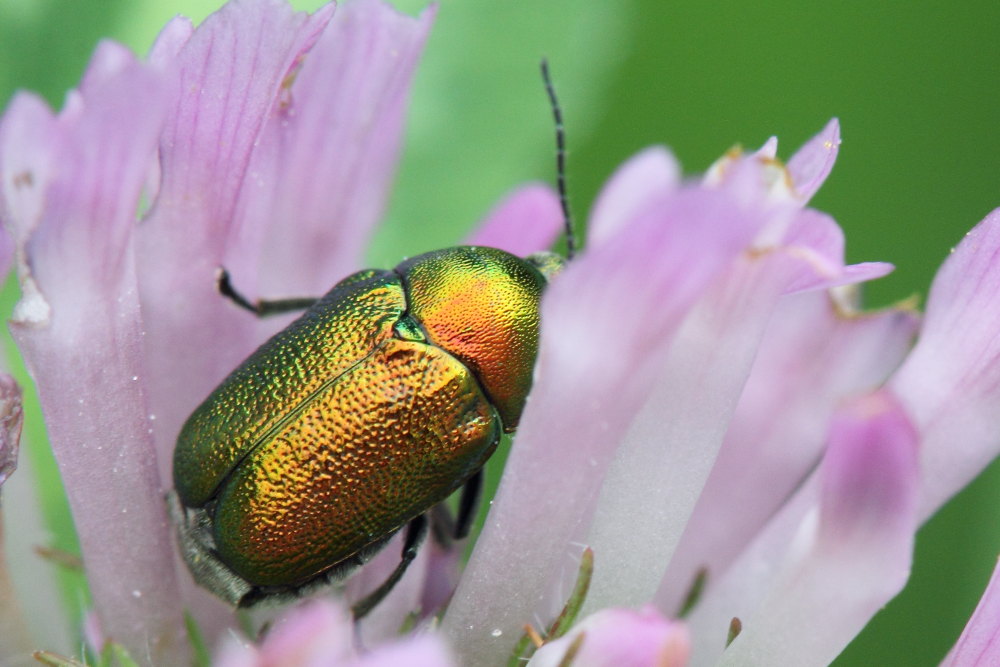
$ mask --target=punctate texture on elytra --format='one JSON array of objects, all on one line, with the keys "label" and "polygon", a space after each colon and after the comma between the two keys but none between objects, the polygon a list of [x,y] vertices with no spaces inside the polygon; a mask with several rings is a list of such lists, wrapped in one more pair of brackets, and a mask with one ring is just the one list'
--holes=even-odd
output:
[{"label": "punctate texture on elytra", "polygon": [[260,585],[286,585],[304,581],[397,529],[450,494],[486,462],[500,436],[498,419],[468,370],[447,353],[427,344],[393,339],[381,343],[373,354],[321,389],[302,409],[286,420],[236,468],[219,495],[214,524],[216,545],[223,560],[248,580]]},{"label": "punctate texture on elytra", "polygon": [[494,450],[503,429],[513,430],[523,408],[537,351],[540,297],[546,278],[528,262],[493,248],[457,247],[417,256],[391,271],[365,270],[346,278],[291,325],[268,341],[235,370],[191,416],[179,437],[174,459],[175,484],[182,502],[189,507],[206,506],[212,518],[215,545],[223,561],[251,583],[268,587],[300,584],[390,534],[447,497],[479,470]]},{"label": "punctate texture on elytra", "polygon": [[326,383],[336,379],[351,367],[369,355],[375,347],[394,336],[392,326],[405,310],[405,300],[399,278],[391,272],[377,272],[362,280],[356,274],[338,284],[300,318],[268,341],[234,371],[190,417],[180,433],[174,455],[174,481],[179,497],[187,507],[200,507],[214,497],[219,486],[246,455],[263,441]]}]

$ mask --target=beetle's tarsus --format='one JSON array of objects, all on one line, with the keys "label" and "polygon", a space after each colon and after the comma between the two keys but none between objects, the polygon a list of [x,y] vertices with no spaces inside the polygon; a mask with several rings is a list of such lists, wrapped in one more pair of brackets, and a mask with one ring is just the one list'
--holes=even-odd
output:
[{"label": "beetle's tarsus", "polygon": [[361,619],[383,600],[399,581],[415,557],[420,546],[426,538],[428,531],[428,522],[425,515],[420,515],[408,523],[400,562],[392,573],[378,588],[351,607],[352,614],[355,620]]},{"label": "beetle's tarsus", "polygon": [[217,280],[217,287],[220,294],[231,300],[234,304],[260,317],[305,310],[316,302],[318,298],[292,298],[266,301],[261,299],[253,303],[237,291],[232,285],[229,273],[224,267],[220,267]]},{"label": "beetle's tarsus", "polygon": [[217,288],[220,294],[227,298],[236,305],[255,314],[260,315],[259,305],[251,302],[233,288],[231,282],[230,275],[224,267],[218,268],[217,284]]}]

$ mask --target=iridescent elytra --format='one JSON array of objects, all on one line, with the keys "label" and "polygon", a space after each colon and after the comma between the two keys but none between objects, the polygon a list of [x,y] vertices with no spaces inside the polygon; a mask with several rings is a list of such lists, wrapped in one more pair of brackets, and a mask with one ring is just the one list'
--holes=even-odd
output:
[{"label": "iridescent elytra", "polygon": [[[174,453],[171,509],[185,559],[197,582],[234,605],[248,608],[262,601],[295,597],[347,574],[365,562],[399,530],[406,528],[402,557],[391,577],[352,609],[358,618],[380,601],[402,575],[428,530],[427,516],[456,490],[463,489],[457,521],[446,520],[454,538],[467,534],[485,465],[503,433],[515,431],[530,388],[538,344],[541,295],[549,279],[561,270],[564,260],[553,253],[538,253],[523,259],[494,247],[460,246],[414,256],[391,270],[364,269],[344,279],[321,298],[251,303],[233,288],[225,271],[220,274],[220,293],[258,316],[307,308],[300,317],[257,349],[204,400],[182,427]],[[563,131],[560,113],[544,61],[543,74],[556,121],[559,184],[569,258],[575,242],[565,196]]]}]

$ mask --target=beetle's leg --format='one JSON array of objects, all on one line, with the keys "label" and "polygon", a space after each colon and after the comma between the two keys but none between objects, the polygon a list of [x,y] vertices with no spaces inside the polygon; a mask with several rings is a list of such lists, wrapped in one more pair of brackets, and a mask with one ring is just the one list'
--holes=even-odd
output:
[{"label": "beetle's leg", "polygon": [[453,532],[454,540],[460,540],[466,538],[470,531],[476,516],[480,501],[483,483],[484,470],[480,469],[469,478],[464,485],[460,496],[458,513]]},{"label": "beetle's leg", "polygon": [[395,569],[385,581],[371,593],[353,605],[351,609],[355,620],[361,619],[383,600],[399,581],[416,555],[418,549],[426,537],[428,530],[428,523],[425,515],[420,515],[408,523],[403,546],[401,560]]},{"label": "beetle's leg", "polygon": [[218,291],[224,296],[240,307],[253,313],[260,317],[304,310],[314,304],[319,299],[315,298],[292,298],[266,301],[262,300],[252,302],[235,290],[231,283],[230,277],[226,268],[219,268]]},{"label": "beetle's leg", "polygon": [[446,549],[451,547],[455,530],[455,520],[449,508],[445,502],[441,502],[431,508],[430,513],[430,522],[431,536],[435,543]]},{"label": "beetle's leg", "polygon": [[453,515],[445,502],[439,503],[432,508],[430,514],[431,534],[436,543],[446,549],[451,547],[454,541],[461,540],[468,536],[477,513],[483,484],[483,471],[479,470],[465,482],[461,490],[457,520]]}]

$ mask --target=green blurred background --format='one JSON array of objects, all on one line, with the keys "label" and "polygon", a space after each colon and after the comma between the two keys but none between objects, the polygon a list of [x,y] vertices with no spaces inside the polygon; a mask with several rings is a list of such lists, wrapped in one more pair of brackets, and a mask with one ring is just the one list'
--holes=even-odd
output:
[{"label": "green blurred background", "polygon": [[[832,116],[840,117],[844,139],[837,167],[813,204],[833,214],[846,231],[850,261],[888,260],[898,271],[867,289],[868,304],[881,305],[926,290],[938,264],[964,233],[1000,202],[1000,85],[1000,2],[981,0],[954,4],[924,0],[878,3],[852,1],[822,4],[788,0],[754,2],[655,0],[502,2],[444,0],[414,87],[406,150],[387,221],[369,255],[375,264],[392,264],[403,254],[455,243],[504,192],[525,179],[553,180],[552,124],[537,69],[540,56],[549,56],[565,112],[570,144],[569,180],[573,205],[581,221],[604,178],[627,156],[653,142],[670,146],[689,173],[699,172],[735,143],[755,148],[772,134],[780,135],[779,155],[786,158]],[[920,531],[912,580],[906,591],[884,609],[836,665],[937,665],[957,637],[986,584],[1000,547],[1000,466],[995,464]],[[38,90],[55,106],[79,77],[98,38],[111,36],[144,53],[161,25],[176,12],[199,20],[222,3],[218,0],[3,0],[0,4],[0,101],[20,87]],[[399,2],[409,12],[418,11],[426,2]],[[320,2],[299,0],[296,6],[313,10]]]}]

